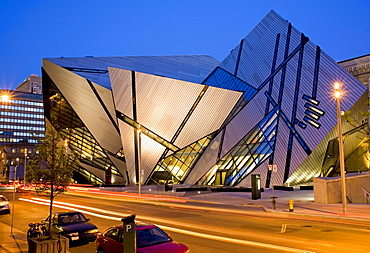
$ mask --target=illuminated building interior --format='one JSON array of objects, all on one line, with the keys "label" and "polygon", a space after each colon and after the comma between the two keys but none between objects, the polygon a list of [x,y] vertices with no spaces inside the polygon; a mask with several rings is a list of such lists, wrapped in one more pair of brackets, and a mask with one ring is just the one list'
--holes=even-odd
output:
[{"label": "illuminated building interior", "polygon": [[[52,82],[49,78],[46,82],[48,74],[44,73],[44,87],[48,87],[49,105],[50,111],[48,111],[49,115],[47,117],[50,122],[62,135],[67,142],[68,146],[79,154],[79,159],[81,164],[90,166],[98,169],[104,172],[108,170],[111,174],[122,176],[120,172],[116,168],[106,153],[109,151],[103,149],[95,139],[72,108],[60,93],[56,86]],[[95,184],[102,184],[104,181],[82,166],[75,168],[77,174],[85,178],[79,178],[80,182],[87,182]],[[119,159],[125,160],[122,156],[122,151],[117,154],[111,154]],[[74,177],[78,178],[76,175]]]}]

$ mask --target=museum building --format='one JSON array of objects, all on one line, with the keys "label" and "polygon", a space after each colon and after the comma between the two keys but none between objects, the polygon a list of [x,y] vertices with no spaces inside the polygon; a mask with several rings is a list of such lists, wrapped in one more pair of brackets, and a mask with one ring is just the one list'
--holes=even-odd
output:
[{"label": "museum building", "polygon": [[274,11],[270,11],[221,63],[209,55],[104,57],[67,57],[43,59],[42,76],[45,117],[68,141],[70,147],[80,155],[80,167],[76,168],[80,181],[98,184],[163,184],[167,183],[196,185],[251,186],[251,174],[259,174],[265,187],[272,185],[308,185],[318,176],[334,176],[339,174],[337,115],[333,84],[340,81],[343,95],[341,105],[346,164],[349,170],[362,171],[369,170],[366,153],[364,147],[367,143],[367,88],[326,54],[321,49]]}]

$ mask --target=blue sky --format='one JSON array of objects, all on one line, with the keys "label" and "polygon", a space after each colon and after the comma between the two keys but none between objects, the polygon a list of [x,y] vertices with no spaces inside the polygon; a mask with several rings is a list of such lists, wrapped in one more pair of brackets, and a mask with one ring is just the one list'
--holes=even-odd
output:
[{"label": "blue sky", "polygon": [[209,54],[221,62],[229,53],[271,9],[290,22],[335,60],[339,61],[370,54],[370,0],[295,0],[290,1],[276,0],[163,0],[65,0],[61,1],[51,0],[0,0],[0,89],[13,89],[31,74],[41,75],[42,58],[55,57],[114,56],[163,55]]}]

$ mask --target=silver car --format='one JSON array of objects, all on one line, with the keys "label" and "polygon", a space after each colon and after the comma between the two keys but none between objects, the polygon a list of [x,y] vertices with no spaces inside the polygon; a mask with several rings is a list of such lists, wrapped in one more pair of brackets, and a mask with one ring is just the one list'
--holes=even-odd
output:
[{"label": "silver car", "polygon": [[5,196],[1,195],[0,196],[0,213],[8,213],[9,215],[10,211],[10,204],[8,200]]}]

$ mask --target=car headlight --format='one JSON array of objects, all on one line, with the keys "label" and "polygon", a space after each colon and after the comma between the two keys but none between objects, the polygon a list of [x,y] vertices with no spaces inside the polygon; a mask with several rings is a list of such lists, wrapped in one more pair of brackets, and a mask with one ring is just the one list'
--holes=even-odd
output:
[{"label": "car headlight", "polygon": [[94,234],[99,232],[98,229],[94,229],[87,232],[89,233],[93,233]]},{"label": "car headlight", "polygon": [[6,209],[10,209],[10,204],[7,204],[3,207]]}]

